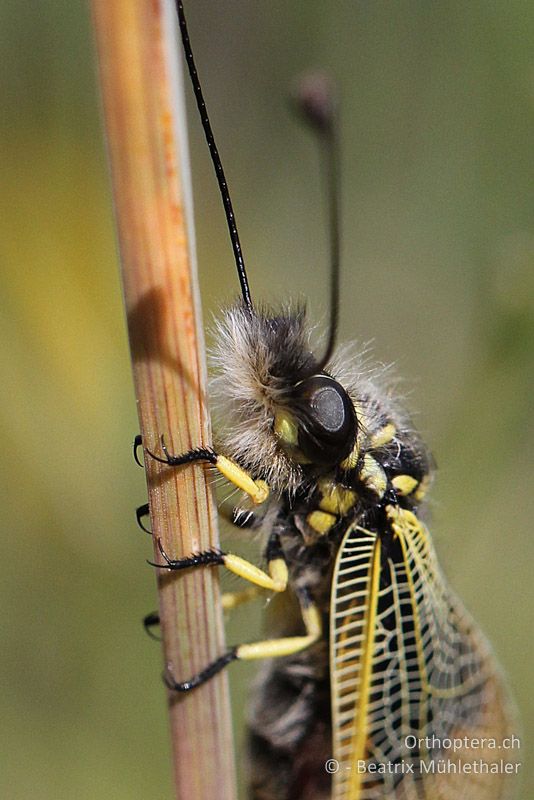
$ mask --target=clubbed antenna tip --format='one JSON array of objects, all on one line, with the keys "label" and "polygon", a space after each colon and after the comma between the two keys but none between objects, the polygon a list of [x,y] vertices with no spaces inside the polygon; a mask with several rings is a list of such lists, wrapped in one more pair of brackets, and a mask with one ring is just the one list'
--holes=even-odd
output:
[{"label": "clubbed antenna tip", "polygon": [[326,73],[319,71],[312,71],[299,76],[295,81],[291,95],[294,107],[307,123],[322,133],[326,133],[332,130],[335,121],[337,110],[337,104],[335,86],[333,81]]}]

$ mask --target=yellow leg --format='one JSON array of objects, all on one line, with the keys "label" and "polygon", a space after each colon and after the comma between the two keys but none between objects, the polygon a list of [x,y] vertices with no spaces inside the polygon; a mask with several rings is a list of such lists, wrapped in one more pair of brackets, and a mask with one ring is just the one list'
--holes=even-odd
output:
[{"label": "yellow leg", "polygon": [[249,474],[234,462],[222,455],[217,455],[214,465],[225,477],[237,487],[249,495],[254,504],[261,504],[266,500],[269,494],[269,489],[265,481],[260,480],[254,481]]},{"label": "yellow leg", "polygon": [[311,645],[321,637],[322,631],[321,615],[317,607],[312,604],[301,604],[306,635],[279,639],[265,640],[249,644],[238,645],[232,648],[200,672],[185,681],[176,681],[169,667],[164,676],[164,681],[170,690],[178,692],[188,692],[209,680],[234,660],[248,660],[291,655],[303,650]]},{"label": "yellow leg", "polygon": [[288,576],[287,567],[283,559],[275,559],[269,563],[269,574],[239,556],[229,554],[223,556],[223,564],[230,571],[248,581],[256,586],[269,590],[279,592],[284,592],[287,586]]},{"label": "yellow leg", "polygon": [[322,631],[321,617],[318,608],[314,605],[309,605],[301,610],[306,630],[306,635],[259,641],[254,643],[239,645],[235,652],[236,658],[242,660],[249,660],[287,656],[301,651],[312,645],[321,637]]},{"label": "yellow leg", "polygon": [[204,566],[224,566],[230,571],[254,585],[270,591],[283,592],[287,588],[288,578],[287,566],[281,555],[269,560],[269,573],[267,573],[250,562],[238,556],[210,550],[179,559],[171,559],[163,548],[160,540],[158,540],[159,550],[166,564],[158,564],[151,562],[156,567],[169,569],[175,571]]},{"label": "yellow leg", "polygon": [[[168,450],[163,437],[161,437],[161,447],[164,454],[163,458],[146,449],[147,453],[155,460],[161,463],[176,467],[196,462],[206,462],[211,464],[219,470],[229,481],[249,495],[254,504],[262,504],[269,495],[269,488],[263,480],[254,481],[247,471],[231,460],[224,456],[218,454],[210,448],[196,448],[179,455],[170,454]],[[137,436],[134,445],[134,452],[137,462],[137,449],[141,444],[141,438]]]}]

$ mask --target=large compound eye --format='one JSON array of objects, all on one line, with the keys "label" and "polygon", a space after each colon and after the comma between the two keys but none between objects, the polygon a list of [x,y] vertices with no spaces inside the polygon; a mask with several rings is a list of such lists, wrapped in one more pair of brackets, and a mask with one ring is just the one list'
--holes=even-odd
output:
[{"label": "large compound eye", "polygon": [[326,375],[316,375],[302,381],[296,388],[294,405],[298,428],[298,448],[309,462],[324,465],[340,463],[352,450],[355,442],[357,425],[356,416],[353,405],[345,390],[337,381]]}]

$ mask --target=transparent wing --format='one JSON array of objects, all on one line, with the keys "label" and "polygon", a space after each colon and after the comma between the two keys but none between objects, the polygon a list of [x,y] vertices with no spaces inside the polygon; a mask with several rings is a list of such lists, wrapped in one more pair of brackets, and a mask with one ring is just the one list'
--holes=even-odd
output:
[{"label": "transparent wing", "polygon": [[[428,532],[413,513],[390,506],[388,530],[381,534],[355,526],[347,531],[338,553],[332,589],[330,640],[334,756],[340,766],[333,779],[333,800],[502,800],[511,796],[513,784],[504,764],[513,762],[514,752],[497,749],[504,737],[512,735],[512,720],[499,672],[487,643],[447,585],[437,563]],[[495,740],[495,747],[480,743],[481,739]]]}]

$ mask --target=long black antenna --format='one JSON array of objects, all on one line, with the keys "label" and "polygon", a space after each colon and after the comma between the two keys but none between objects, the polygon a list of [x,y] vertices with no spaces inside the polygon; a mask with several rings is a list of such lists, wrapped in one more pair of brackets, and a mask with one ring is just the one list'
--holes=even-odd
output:
[{"label": "long black antenna", "polygon": [[254,310],[253,306],[239,237],[232,204],[227,183],[209,119],[196,67],[189,37],[182,0],[176,0],[176,5],[184,52],[201,121],[207,143],[214,167],[224,208],[243,298],[244,302],[250,311]]},{"label": "long black antenna", "polygon": [[330,249],[330,314],[328,338],[325,350],[315,369],[320,372],[329,361],[335,348],[339,318],[340,260],[341,239],[340,232],[340,194],[338,140],[338,117],[335,96],[331,82],[326,75],[319,73],[312,73],[300,79],[294,99],[300,112],[319,138],[326,169],[328,202]]}]

